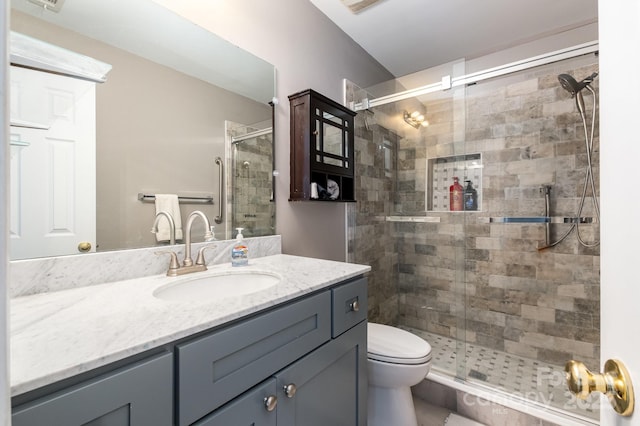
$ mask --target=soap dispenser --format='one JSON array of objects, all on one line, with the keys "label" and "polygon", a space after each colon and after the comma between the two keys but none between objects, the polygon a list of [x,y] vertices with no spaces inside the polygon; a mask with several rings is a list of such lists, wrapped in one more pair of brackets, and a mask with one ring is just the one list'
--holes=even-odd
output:
[{"label": "soap dispenser", "polygon": [[473,188],[471,180],[464,180],[467,185],[464,192],[464,204],[465,210],[472,211],[478,210],[477,197],[477,191]]},{"label": "soap dispenser", "polygon": [[243,239],[242,232],[243,228],[236,228],[238,232],[237,231],[236,241],[233,246],[231,256],[231,260],[232,266],[244,266],[248,265],[248,248]]}]

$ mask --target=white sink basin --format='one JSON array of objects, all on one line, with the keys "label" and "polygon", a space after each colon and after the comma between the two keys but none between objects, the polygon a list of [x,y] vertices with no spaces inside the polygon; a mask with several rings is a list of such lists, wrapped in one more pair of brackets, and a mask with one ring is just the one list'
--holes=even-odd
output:
[{"label": "white sink basin", "polygon": [[228,271],[206,275],[202,277],[184,278],[161,287],[154,291],[153,295],[158,298],[169,301],[178,301],[182,302],[215,300],[246,295],[269,289],[279,283],[281,279],[278,275],[266,272],[256,271]]}]

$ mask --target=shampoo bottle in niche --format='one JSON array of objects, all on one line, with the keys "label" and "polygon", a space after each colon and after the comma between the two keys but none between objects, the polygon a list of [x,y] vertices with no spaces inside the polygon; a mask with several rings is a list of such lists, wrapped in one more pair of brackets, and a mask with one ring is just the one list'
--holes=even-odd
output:
[{"label": "shampoo bottle in niche", "polygon": [[476,189],[474,189],[470,180],[466,180],[465,182],[467,186],[465,187],[464,192],[464,209],[468,211],[474,211],[478,210],[477,193]]},{"label": "shampoo bottle in niche", "polygon": [[463,197],[464,192],[464,188],[459,183],[458,177],[454,177],[454,184],[450,186],[450,192],[449,196],[450,202],[450,211],[462,211],[464,206]]},{"label": "shampoo bottle in niche", "polygon": [[236,228],[238,232],[237,234],[236,241],[233,246],[231,256],[231,260],[232,266],[244,266],[248,265],[248,248],[246,244],[243,240],[242,232],[243,228]]}]

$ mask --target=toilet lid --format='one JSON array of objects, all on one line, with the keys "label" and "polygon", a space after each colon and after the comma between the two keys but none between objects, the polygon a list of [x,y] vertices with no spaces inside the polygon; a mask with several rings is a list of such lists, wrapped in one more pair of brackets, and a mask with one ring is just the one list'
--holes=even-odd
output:
[{"label": "toilet lid", "polygon": [[368,325],[368,357],[371,359],[384,362],[403,364],[421,364],[430,361],[431,357],[431,347],[428,342],[416,335],[404,330],[398,328],[376,323],[369,322]]}]

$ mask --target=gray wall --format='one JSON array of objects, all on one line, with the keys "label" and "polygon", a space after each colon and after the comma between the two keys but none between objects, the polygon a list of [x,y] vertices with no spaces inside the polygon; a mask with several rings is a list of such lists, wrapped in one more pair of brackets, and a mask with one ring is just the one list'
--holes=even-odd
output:
[{"label": "gray wall", "polygon": [[204,5],[200,2],[199,8],[209,8],[210,13],[197,13],[198,8],[189,7],[196,1],[186,1],[169,6],[175,10],[222,37],[275,65],[277,72],[277,97],[279,101],[275,117],[276,166],[280,173],[276,180],[276,221],[277,233],[282,235],[283,253],[337,260],[346,260],[345,204],[289,203],[289,109],[287,96],[307,88],[311,88],[337,101],[342,102],[342,79],[346,78],[363,86],[372,85],[392,77],[385,69],[341,31],[308,1],[292,0],[280,0],[276,2],[259,2],[247,0],[221,0]]}]

